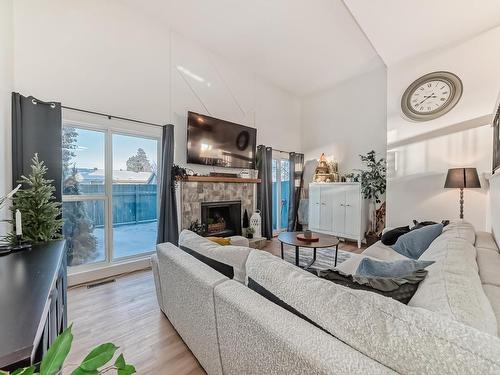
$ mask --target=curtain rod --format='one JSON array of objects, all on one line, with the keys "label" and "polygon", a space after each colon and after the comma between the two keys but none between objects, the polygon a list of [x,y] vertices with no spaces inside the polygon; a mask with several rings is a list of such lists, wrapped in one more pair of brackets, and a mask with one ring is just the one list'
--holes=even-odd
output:
[{"label": "curtain rod", "polygon": [[148,122],[134,119],[130,118],[112,115],[93,111],[76,108],[62,105],[61,108],[91,114],[107,117],[109,119],[117,119],[132,122],[148,125],[154,126],[163,127],[164,125]]}]

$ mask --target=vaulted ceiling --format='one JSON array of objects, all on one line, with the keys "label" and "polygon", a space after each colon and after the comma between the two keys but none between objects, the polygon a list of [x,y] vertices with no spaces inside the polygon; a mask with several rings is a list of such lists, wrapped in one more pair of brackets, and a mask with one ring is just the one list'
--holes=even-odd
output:
[{"label": "vaulted ceiling", "polygon": [[384,61],[389,66],[397,62],[428,51],[437,50],[463,41],[500,24],[500,0],[494,0],[420,0],[416,1],[402,0],[343,0]]},{"label": "vaulted ceiling", "polygon": [[[352,17],[349,11],[340,0],[212,0],[208,1],[194,0],[149,0],[146,7],[141,1],[142,12],[148,11],[156,17],[166,17],[173,30],[195,41],[222,56],[231,60],[283,88],[298,95],[306,95],[384,65],[382,61]],[[130,4],[140,5],[134,0],[128,0]]]},{"label": "vaulted ceiling", "polygon": [[167,22],[173,30],[197,42],[201,45],[291,92],[300,96],[308,95],[384,65],[390,65],[419,54],[452,45],[500,24],[500,0],[421,0],[417,1],[401,0],[240,0],[149,0],[145,3],[134,0],[122,0],[153,17],[159,17]]}]

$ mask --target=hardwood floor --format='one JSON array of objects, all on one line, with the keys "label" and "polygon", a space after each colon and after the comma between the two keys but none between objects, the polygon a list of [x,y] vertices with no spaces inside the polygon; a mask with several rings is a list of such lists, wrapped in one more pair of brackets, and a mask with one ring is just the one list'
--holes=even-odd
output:
[{"label": "hardwood floor", "polygon": [[[115,282],[105,284],[89,289],[85,285],[68,290],[68,319],[73,325],[74,340],[67,364],[78,364],[92,348],[104,342],[111,342],[120,347],[119,352],[123,353],[127,361],[136,366],[138,374],[167,374],[185,375],[206,374],[170,323],[160,310],[157,303],[153,278],[151,269],[116,278]],[[280,256],[280,245],[276,238],[268,242],[264,250]],[[354,243],[341,242],[340,249],[357,253],[361,252]],[[64,368],[64,374],[69,374],[75,365]]]},{"label": "hardwood floor", "polygon": [[[138,374],[174,374],[185,375],[206,374],[168,320],[159,309],[156,299],[153,277],[151,270],[146,270],[117,278],[115,282],[88,289],[84,286],[68,290],[68,319],[73,325],[74,340],[67,363],[77,364],[84,358],[93,347],[105,342],[112,342],[117,345],[127,361],[135,366]],[[68,366],[63,373],[68,375],[75,366]]]}]

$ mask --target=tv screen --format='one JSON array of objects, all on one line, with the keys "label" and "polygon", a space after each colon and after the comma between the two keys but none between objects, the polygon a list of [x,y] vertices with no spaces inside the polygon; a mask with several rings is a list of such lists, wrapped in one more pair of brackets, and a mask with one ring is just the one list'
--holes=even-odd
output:
[{"label": "tv screen", "polygon": [[187,162],[197,164],[222,167],[234,168],[255,169],[256,139],[256,129],[192,112],[188,112],[187,137]]}]

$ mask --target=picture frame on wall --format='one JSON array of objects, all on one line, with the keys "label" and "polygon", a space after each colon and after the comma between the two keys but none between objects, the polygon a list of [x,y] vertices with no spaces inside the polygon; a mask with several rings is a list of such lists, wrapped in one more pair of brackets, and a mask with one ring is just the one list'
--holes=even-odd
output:
[{"label": "picture frame on wall", "polygon": [[499,106],[495,117],[493,123],[494,132],[493,133],[493,158],[492,173],[500,169],[500,106]]}]

